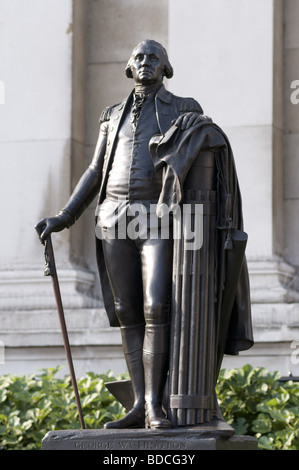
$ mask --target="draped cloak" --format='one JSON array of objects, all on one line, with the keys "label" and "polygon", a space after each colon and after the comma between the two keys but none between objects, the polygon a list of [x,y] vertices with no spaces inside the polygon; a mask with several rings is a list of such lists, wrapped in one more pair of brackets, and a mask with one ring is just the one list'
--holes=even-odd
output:
[{"label": "draped cloak", "polygon": [[[184,182],[187,175],[200,152],[207,150],[213,151],[215,156],[217,172],[217,231],[227,234],[232,230],[243,231],[242,203],[233,154],[229,141],[222,129],[215,124],[207,121],[202,122],[183,131],[178,127],[172,126],[164,136],[154,136],[150,142],[150,151],[156,168],[164,167],[163,185],[157,207],[157,216],[163,216],[163,204],[167,205],[169,210],[175,210],[176,206],[182,202],[184,191]],[[240,351],[249,349],[253,344],[249,280],[247,265],[245,255],[244,258],[231,312],[224,312],[229,315],[229,325],[224,350],[225,354],[235,355]],[[218,287],[217,298],[223,298],[225,289],[229,289],[229,274]],[[230,225],[228,225],[226,210],[227,194],[231,199]],[[216,248],[218,253],[224,252],[224,237],[218,237],[219,243],[223,245]],[[223,267],[224,257],[220,257],[216,268],[220,273]],[[223,314],[219,305],[219,315]]]}]

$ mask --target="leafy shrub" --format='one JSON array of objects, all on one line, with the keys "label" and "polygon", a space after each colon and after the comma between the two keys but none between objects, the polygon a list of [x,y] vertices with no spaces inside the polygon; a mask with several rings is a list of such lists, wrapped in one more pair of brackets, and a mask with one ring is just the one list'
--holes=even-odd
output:
[{"label": "leafy shrub", "polygon": [[[61,367],[42,370],[39,374],[18,377],[13,375],[0,376],[0,445],[2,449],[27,450],[40,448],[42,439],[48,431],[80,428],[77,408],[70,376],[66,375],[63,379],[55,377]],[[123,378],[123,376],[113,377],[111,371],[106,374],[97,375],[93,373],[88,373],[82,378],[77,381],[86,428],[102,428],[105,422],[118,419],[124,414],[124,409],[110,394],[103,383]]]},{"label": "leafy shrub", "polygon": [[281,377],[279,372],[269,372],[263,368],[254,368],[248,364],[239,369],[223,370],[220,373],[217,388],[218,401],[225,420],[236,429],[236,434],[245,434],[255,436],[258,440],[259,448],[270,450],[299,450],[299,383],[290,381],[286,382],[278,381]]},{"label": "leafy shrub", "polygon": [[[225,420],[236,429],[236,434],[245,434],[255,436],[258,440],[260,449],[275,450],[299,450],[299,383],[287,382],[280,382],[280,373],[270,372],[263,368],[254,368],[248,364],[239,369],[224,370],[220,372],[217,388],[218,400]],[[27,376],[0,375],[0,448],[5,449],[40,449],[42,440],[48,431],[80,428],[78,413],[70,377],[66,374],[63,379],[56,376],[61,367],[42,370],[40,373]],[[77,380],[86,427],[99,429],[108,421],[119,419],[125,412],[124,408],[111,396],[104,384],[105,382],[127,378],[126,373],[114,377],[110,371],[104,374],[87,373],[84,377]]]}]

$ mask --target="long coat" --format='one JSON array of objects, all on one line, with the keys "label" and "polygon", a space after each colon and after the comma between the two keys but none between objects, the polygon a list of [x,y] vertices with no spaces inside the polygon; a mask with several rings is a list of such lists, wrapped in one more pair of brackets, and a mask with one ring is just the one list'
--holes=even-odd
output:
[{"label": "long coat", "polygon": [[[80,216],[93,199],[98,195],[98,204],[102,203],[106,196],[106,186],[114,155],[114,150],[120,125],[123,117],[132,104],[133,91],[122,103],[105,109],[101,115],[99,135],[93,159],[90,165],[81,178],[64,210],[69,219],[68,228],[72,225]],[[192,98],[182,98],[174,95],[161,86],[155,98],[156,117],[161,135],[155,137],[160,144],[169,143],[173,154],[176,144],[172,137],[177,135],[176,128],[172,126],[174,120],[181,114],[193,111],[203,113],[201,106]],[[195,148],[200,151],[203,135],[205,139],[205,149],[211,146],[222,148],[222,155],[229,154],[231,165],[224,165],[223,170],[230,170],[226,181],[230,186],[232,183],[238,197],[233,197],[233,203],[240,204],[240,198],[232,154],[229,143],[221,130],[214,125],[203,126],[209,131],[201,134],[198,140],[197,132],[193,133],[193,128],[188,132],[192,137],[191,149],[195,138],[196,143]],[[232,332],[227,339],[231,341],[231,345],[226,347],[227,353],[233,354],[240,350],[250,348],[253,342],[250,309],[250,299],[240,295],[243,299],[243,314],[239,315],[241,309],[233,309],[232,318],[239,324],[237,328],[232,328]],[[96,252],[104,303],[111,326],[120,326],[115,313],[114,302],[105,265],[101,240],[96,237]],[[182,171],[177,172],[182,180],[188,169],[185,159],[175,159]],[[173,197],[180,199],[180,185],[175,184],[167,193]],[[161,194],[162,200],[168,183],[176,179],[166,178]],[[249,297],[248,282],[245,278],[246,289],[242,289],[243,295],[245,291]],[[244,262],[243,273],[248,279],[247,267]],[[239,222],[241,222],[241,210],[234,211],[238,216]],[[196,152],[191,151],[191,156],[195,156]],[[163,149],[163,145],[158,145],[158,149]],[[164,159],[165,155],[159,155],[159,158]],[[182,146],[182,142],[179,137],[179,145]],[[155,159],[155,150],[151,156]],[[188,165],[192,164],[189,158]],[[184,153],[190,155],[190,151]],[[223,208],[223,203],[219,207]]]},{"label": "long coat", "polygon": [[[93,188],[86,200],[87,205],[91,201],[94,196],[94,191],[99,190],[98,205],[102,203],[106,196],[106,187],[109,174],[113,160],[115,147],[119,128],[122,122],[122,119],[132,104],[133,96],[133,91],[126,99],[119,104],[105,109],[102,114],[100,120],[101,125],[98,140],[93,159],[86,173],[89,186]],[[162,84],[155,97],[155,106],[157,122],[161,135],[164,135],[172,125],[172,121],[176,119],[178,116],[187,112],[197,112],[202,114],[203,110],[197,101],[192,98],[185,98],[179,97],[167,91]],[[120,326],[115,313],[113,298],[106,270],[103,253],[101,240],[96,237],[96,246],[97,260],[102,290],[104,304],[109,320],[111,326]],[[79,188],[85,186],[83,181]],[[89,173],[89,180],[87,177]]]}]

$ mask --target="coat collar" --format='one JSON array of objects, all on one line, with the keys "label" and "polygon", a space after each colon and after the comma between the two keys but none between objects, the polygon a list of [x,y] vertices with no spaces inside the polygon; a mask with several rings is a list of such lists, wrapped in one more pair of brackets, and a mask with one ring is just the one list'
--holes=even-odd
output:
[{"label": "coat collar", "polygon": [[168,104],[171,102],[172,97],[172,93],[168,92],[163,84],[158,91],[157,93],[157,97],[162,101]]},{"label": "coat collar", "polygon": [[[161,133],[164,134],[170,128],[171,124],[169,121],[170,116],[168,112],[164,115],[160,112],[163,108],[162,109],[157,102],[157,109],[158,123]],[[114,113],[118,115],[117,130],[120,123],[123,115],[125,111],[132,101],[133,97],[134,89],[133,89],[127,98],[115,107]],[[166,90],[165,86],[162,84],[155,97],[162,103],[167,104],[171,104],[173,94]]]},{"label": "coat collar", "polygon": [[[165,103],[169,104],[171,102],[173,94],[166,90],[165,86],[162,84],[160,88],[158,89],[157,94],[157,98],[158,98]],[[134,91],[134,88],[129,95],[121,104],[122,105],[126,104],[133,95]]]}]

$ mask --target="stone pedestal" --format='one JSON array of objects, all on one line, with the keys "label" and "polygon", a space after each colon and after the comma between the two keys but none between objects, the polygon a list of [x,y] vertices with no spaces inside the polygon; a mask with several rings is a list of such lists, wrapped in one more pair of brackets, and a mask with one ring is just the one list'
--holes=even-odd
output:
[{"label": "stone pedestal", "polygon": [[[126,455],[139,451],[143,451],[143,453],[153,453],[157,454],[166,452],[182,454],[194,450],[257,450],[257,440],[250,436],[235,436],[233,429],[224,423],[221,423],[217,426],[205,425],[197,427],[185,427],[166,430],[139,429],[133,430],[107,430],[103,429],[97,430],[80,430],[52,431],[47,434],[42,442],[42,450],[100,450],[106,453],[112,451],[126,451]],[[145,459],[146,454],[143,454]]]}]

